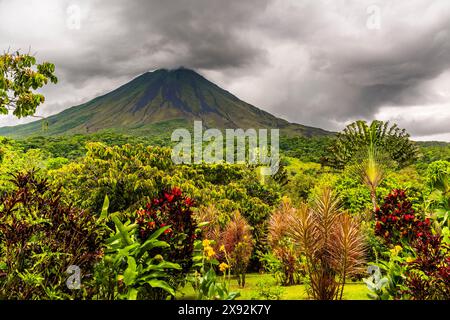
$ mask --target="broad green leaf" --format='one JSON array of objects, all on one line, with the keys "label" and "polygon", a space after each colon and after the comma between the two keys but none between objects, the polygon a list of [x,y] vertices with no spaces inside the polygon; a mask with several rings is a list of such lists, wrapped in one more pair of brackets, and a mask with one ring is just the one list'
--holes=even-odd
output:
[{"label": "broad green leaf", "polygon": [[164,261],[156,265],[151,265],[144,269],[146,271],[158,270],[167,269],[172,269],[181,270],[181,266],[178,264]]},{"label": "broad green leaf", "polygon": [[139,254],[144,254],[145,252],[154,248],[161,247],[170,247],[170,245],[166,242],[153,239],[148,239],[139,249]]},{"label": "broad green leaf", "polygon": [[130,300],[135,300],[137,299],[138,291],[137,289],[133,288],[128,291],[127,299]]},{"label": "broad green leaf", "polygon": [[154,271],[149,274],[143,277],[141,277],[139,278],[139,282],[142,282],[147,283],[149,280],[157,278],[160,279],[166,278],[170,275],[167,272],[163,271]]},{"label": "broad green leaf", "polygon": [[128,245],[130,245],[134,242],[131,239],[131,238],[128,233],[128,231],[123,224],[122,224],[117,216],[113,216],[112,219],[120,233],[124,242]]},{"label": "broad green leaf", "polygon": [[175,295],[175,291],[174,290],[167,282],[162,280],[158,280],[154,279],[147,282],[151,287],[156,288],[160,288],[168,292],[169,293],[174,296]]},{"label": "broad green leaf", "polygon": [[240,296],[241,296],[240,292],[231,292],[228,296],[226,300],[234,300]]},{"label": "broad green leaf", "polygon": [[129,256],[127,260],[128,264],[128,266],[124,273],[123,277],[124,283],[128,286],[129,286],[133,285],[138,274],[137,269],[136,262],[134,258]]},{"label": "broad green leaf", "polygon": [[158,238],[158,237],[168,229],[172,226],[165,226],[157,230],[153,233],[151,234],[147,240],[147,241]]}]

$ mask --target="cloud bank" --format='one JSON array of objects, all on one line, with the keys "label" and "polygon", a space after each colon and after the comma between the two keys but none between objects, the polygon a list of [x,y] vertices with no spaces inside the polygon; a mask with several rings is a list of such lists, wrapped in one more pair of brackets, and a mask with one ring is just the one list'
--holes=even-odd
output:
[{"label": "cloud bank", "polygon": [[[355,119],[379,119],[395,121],[418,139],[436,138],[450,140],[450,80],[450,3],[446,0],[374,1],[326,0],[257,0],[235,1],[207,0],[181,1],[121,1],[117,0],[71,1],[46,0],[42,1],[0,1],[0,49],[19,48],[37,53],[37,59],[55,62],[60,81],[58,85],[44,88],[48,102],[39,110],[39,115],[49,115],[107,92],[148,70],[183,66],[197,70],[211,80],[244,100],[290,121],[338,131]],[[0,117],[0,126],[19,123],[11,117]]]}]

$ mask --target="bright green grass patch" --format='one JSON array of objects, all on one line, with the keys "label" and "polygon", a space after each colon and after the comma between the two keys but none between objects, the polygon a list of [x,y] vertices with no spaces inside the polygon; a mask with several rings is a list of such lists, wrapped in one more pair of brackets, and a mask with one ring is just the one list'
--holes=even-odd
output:
[{"label": "bright green grass patch", "polygon": [[[246,288],[239,288],[235,279],[231,279],[231,291],[239,291],[241,295],[238,299],[241,300],[250,300],[256,296],[257,296],[257,284],[262,281],[273,281],[273,277],[269,274],[248,274],[246,280]],[[349,283],[345,284],[343,300],[368,300],[368,295],[367,297],[368,290],[365,284],[361,282]],[[304,285],[283,287],[283,293],[281,297],[282,300],[303,300],[308,299],[305,287]],[[177,293],[176,298],[181,299],[191,300],[195,299],[195,293],[191,286],[188,286]]]}]

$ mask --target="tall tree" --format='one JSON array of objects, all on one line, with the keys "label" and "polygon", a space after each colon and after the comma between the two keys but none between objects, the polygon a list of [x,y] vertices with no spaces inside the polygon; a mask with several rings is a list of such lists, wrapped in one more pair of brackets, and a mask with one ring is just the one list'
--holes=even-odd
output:
[{"label": "tall tree", "polygon": [[55,67],[52,63],[46,62],[37,65],[35,57],[29,54],[22,54],[18,51],[11,53],[8,52],[0,56],[0,114],[9,114],[10,112],[18,118],[20,118],[34,115],[38,106],[44,102],[45,98],[42,94],[34,92],[45,85],[49,82],[57,83],[57,77],[54,75]]},{"label": "tall tree", "polygon": [[351,168],[355,175],[360,177],[362,183],[366,185],[370,192],[371,202],[372,200],[373,214],[377,209],[377,188],[383,180],[387,171],[391,166],[395,166],[395,162],[389,158],[386,153],[378,149],[372,142],[365,150],[361,150],[355,157],[355,164]]},{"label": "tall tree", "polygon": [[376,120],[369,125],[364,121],[360,120],[350,124],[343,131],[339,133],[335,142],[331,147],[332,157],[329,162],[336,168],[343,168],[349,163],[354,161],[355,155],[366,150],[371,146],[386,153],[390,159],[395,161],[399,167],[404,167],[412,163],[417,159],[418,153],[418,149],[414,142],[409,139],[409,135],[405,129],[401,129],[394,123],[391,127],[389,122],[385,122]]},{"label": "tall tree", "polygon": [[388,122],[374,120],[369,126],[365,121],[357,121],[347,126],[338,136],[337,140],[331,147],[331,153],[333,157],[329,162],[337,168],[343,168],[349,166],[356,171],[355,173],[369,189],[374,213],[377,208],[377,196],[376,192],[377,188],[384,178],[385,174],[388,169],[396,166],[400,167],[404,167],[412,163],[418,157],[418,147],[409,139],[409,135],[405,129],[401,129],[395,124],[390,126]]}]

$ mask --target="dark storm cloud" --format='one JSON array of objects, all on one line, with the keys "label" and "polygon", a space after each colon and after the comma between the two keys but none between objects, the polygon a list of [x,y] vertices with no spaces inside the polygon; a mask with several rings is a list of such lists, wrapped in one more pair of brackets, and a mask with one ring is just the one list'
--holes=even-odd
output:
[{"label": "dark storm cloud", "polygon": [[[450,3],[443,1],[422,1],[398,2],[377,1],[381,14],[381,24],[379,30],[370,30],[365,23],[369,17],[366,10],[372,3],[368,1],[315,1],[304,1],[296,6],[292,5],[284,11],[285,17],[282,24],[276,24],[274,19],[262,24],[271,34],[289,42],[298,44],[297,52],[306,51],[309,58],[305,61],[307,67],[293,65],[294,71],[285,73],[291,75],[302,70],[300,75],[292,77],[298,85],[287,93],[277,109],[283,109],[281,113],[290,119],[334,129],[341,129],[344,123],[360,118],[372,119],[384,106],[404,106],[406,114],[409,106],[420,105],[429,105],[429,113],[435,117],[439,117],[434,106],[437,102],[450,104],[449,89],[445,97],[429,89],[428,83],[450,68]],[[428,130],[416,130],[417,126],[407,128],[415,135]],[[450,81],[443,82],[450,88]]]},{"label": "dark storm cloud", "polygon": [[[284,102],[291,107],[291,114],[295,114],[299,101],[304,107],[299,119],[309,119],[312,123],[330,126],[330,120],[343,122],[360,117],[372,118],[383,105],[410,105],[434,103],[440,98],[422,88],[423,83],[435,78],[450,67],[450,4],[442,1],[413,1],[410,6],[416,10],[407,10],[403,7],[390,8],[387,2],[379,2],[382,22],[380,30],[369,30],[365,25],[366,9],[370,3],[345,1],[340,1],[334,7],[330,2],[322,1],[316,5],[301,5],[302,13],[290,17],[280,29],[280,36],[288,37],[289,41],[298,41],[309,53],[310,68],[303,79],[317,84],[316,90],[311,94],[311,84],[305,85],[300,84],[297,90],[308,89],[302,92],[304,99],[295,94],[292,99]],[[293,27],[290,33],[287,25],[294,26],[300,17],[303,19],[301,24],[307,26],[309,32],[305,34],[302,27],[297,34]],[[321,105],[316,105],[317,98],[322,95],[326,95],[320,99]],[[410,21],[401,21],[405,14]],[[354,21],[350,26],[346,26],[347,21]],[[347,12],[343,14],[339,13],[340,9]],[[329,117],[323,117],[328,111]]]},{"label": "dark storm cloud", "polygon": [[[264,59],[264,50],[242,36],[251,27],[253,18],[265,10],[267,0],[227,1],[226,6],[223,1],[211,0],[200,1],[154,1],[109,1],[97,4],[82,23],[78,36],[83,45],[75,55],[76,60],[63,62],[61,70],[69,81],[76,82],[98,76],[113,77],[127,75],[134,75],[153,69],[165,67],[170,68],[181,66],[197,69],[218,70],[243,67]],[[111,29],[105,34],[103,29],[96,34],[96,24],[101,22],[98,14],[111,20]],[[83,10],[83,2],[79,6]]]},{"label": "dark storm cloud", "polygon": [[[222,0],[202,0],[189,2],[145,1],[133,2],[133,6],[127,7],[124,11],[125,22],[130,21],[150,21],[139,26],[140,31],[145,33],[149,30],[154,30],[166,47],[181,50],[173,52],[178,55],[181,62],[185,61],[194,68],[211,69],[218,69],[240,67],[251,63],[263,54],[264,49],[253,44],[250,38],[245,37],[246,31],[252,29],[253,20],[265,11],[268,0],[228,1],[225,5]],[[129,31],[134,32],[133,23]]]},{"label": "dark storm cloud", "polygon": [[[56,63],[60,82],[57,89],[46,89],[49,103],[44,115],[70,106],[75,101],[85,101],[110,90],[143,72],[159,68],[174,68],[180,66],[196,69],[218,84],[245,100],[291,121],[338,130],[347,123],[359,118],[388,117],[387,107],[396,107],[396,120],[414,135],[425,135],[446,132],[442,112],[450,102],[450,2],[443,0],[377,1],[375,8],[379,10],[379,29],[368,28],[368,21],[373,15],[368,8],[373,7],[373,0],[244,0],[225,1],[221,0],[163,1],[49,0],[36,2],[24,1],[6,2],[0,0],[0,46],[26,47],[31,46],[38,51],[39,56]],[[67,8],[72,5],[78,7],[81,13],[79,29],[74,30],[67,27]],[[413,117],[413,106],[418,106],[431,126]]]},{"label": "dark storm cloud", "polygon": [[346,59],[339,61],[334,70],[335,74],[342,74],[345,80],[354,86],[356,90],[360,90],[360,102],[352,111],[356,116],[361,109],[361,115],[372,115],[376,108],[386,104],[395,105],[408,105],[420,103],[430,103],[435,102],[436,97],[430,96],[421,90],[421,84],[438,76],[450,67],[450,19],[442,20],[435,26],[423,32],[415,33],[413,38],[406,33],[400,33],[393,38],[391,43],[386,43],[386,52],[379,54],[373,54],[356,50],[354,54],[349,54]]}]

